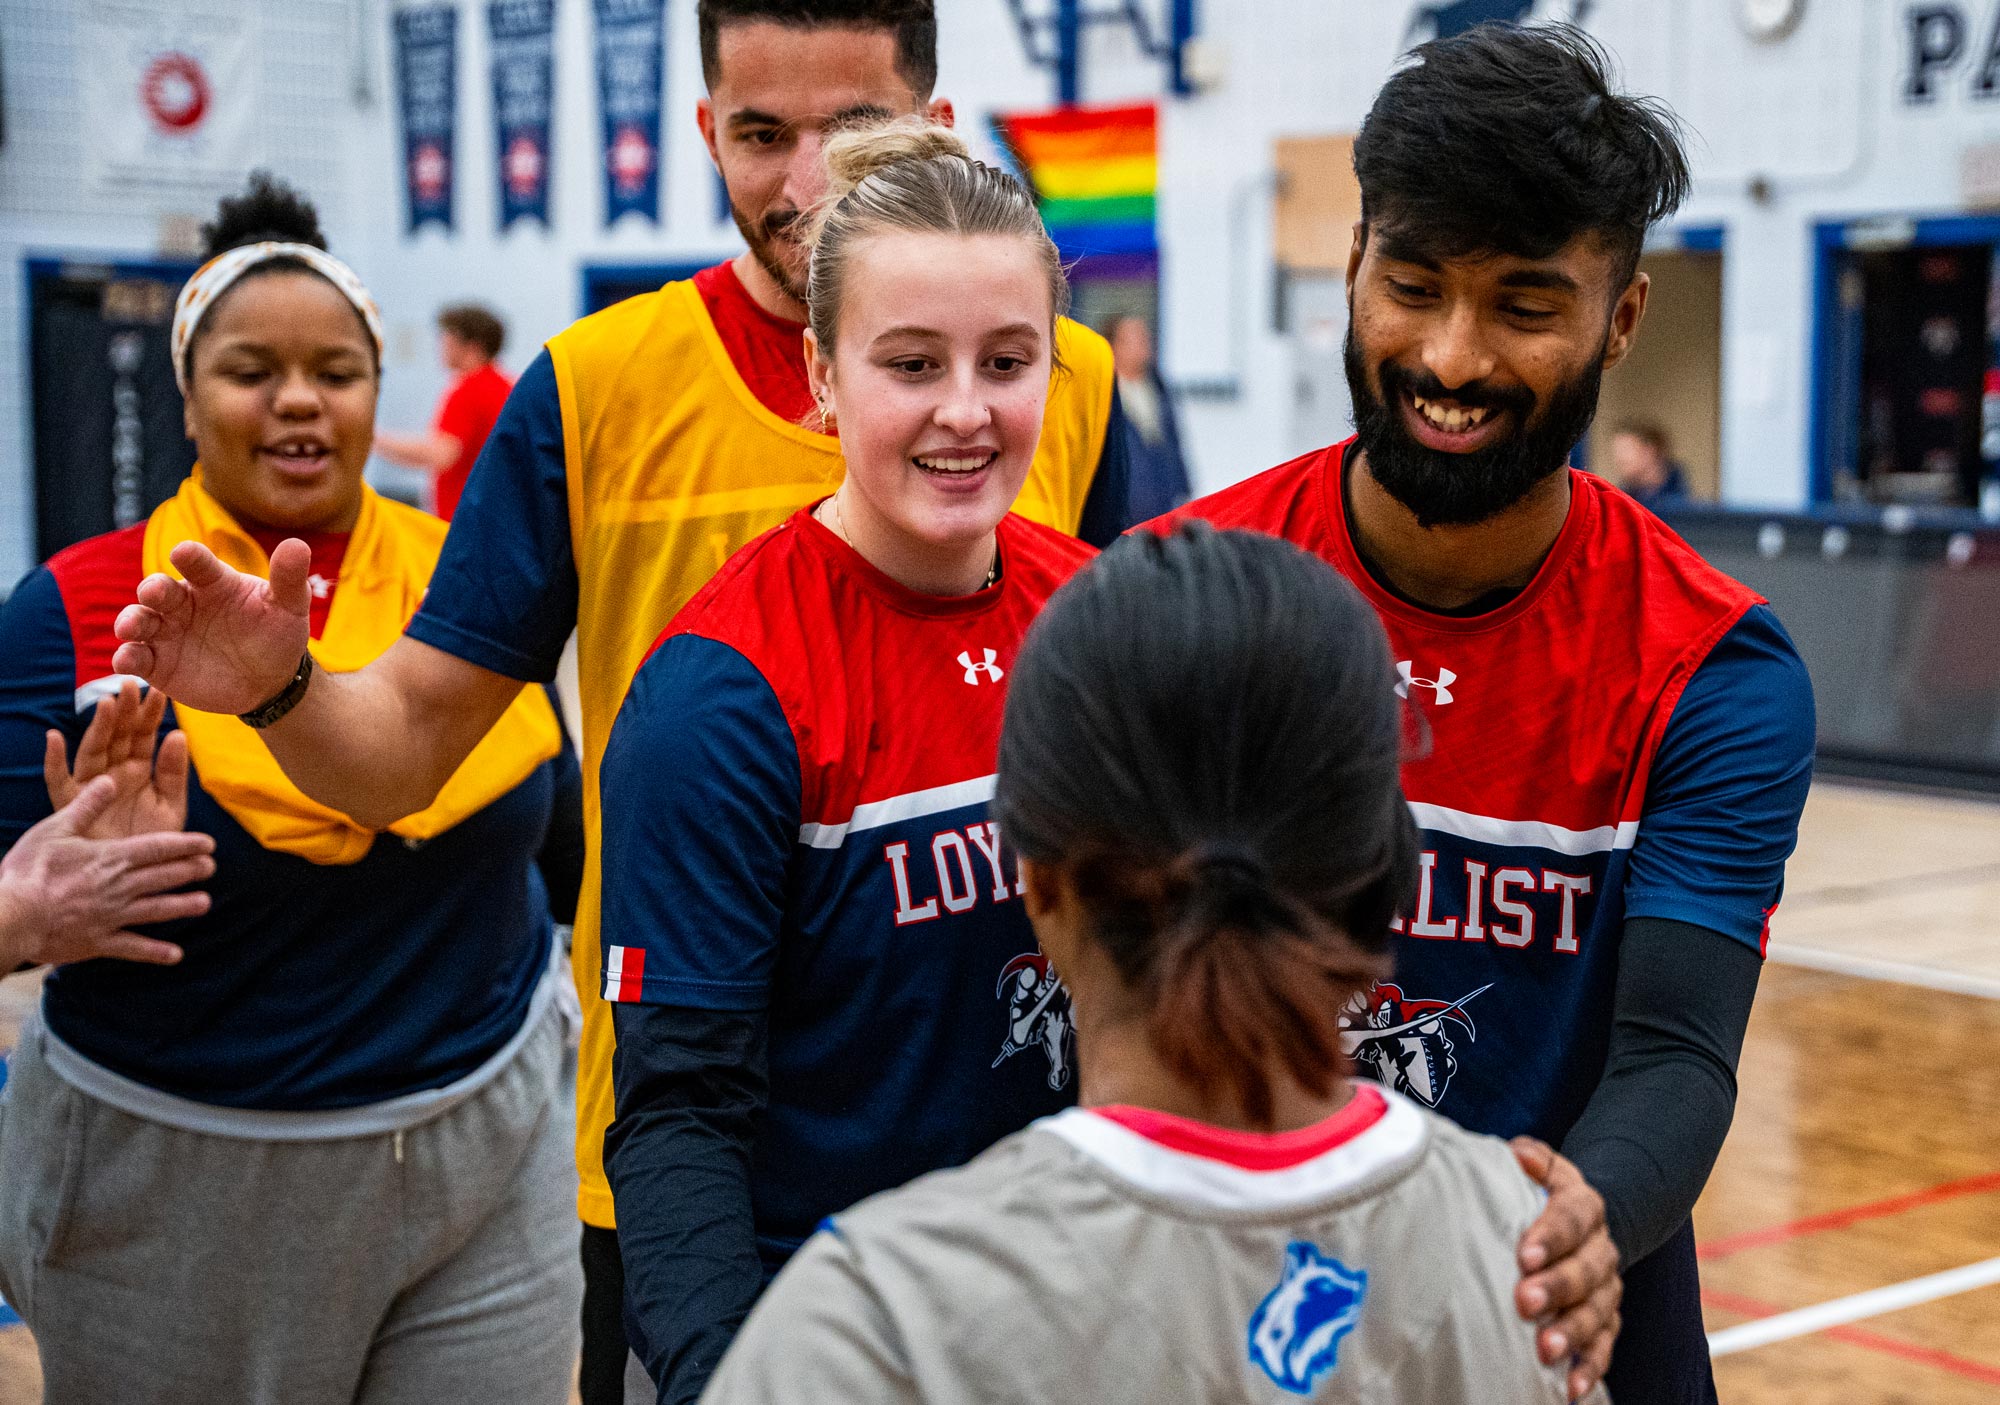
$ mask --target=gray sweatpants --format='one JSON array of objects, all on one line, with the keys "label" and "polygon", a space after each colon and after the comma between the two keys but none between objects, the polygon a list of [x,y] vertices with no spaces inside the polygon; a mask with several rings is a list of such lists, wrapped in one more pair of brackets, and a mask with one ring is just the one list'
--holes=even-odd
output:
[{"label": "gray sweatpants", "polygon": [[0,1291],[33,1329],[44,1365],[47,1405],[487,1405],[559,1405],[567,1399],[579,1343],[581,1272],[575,1248],[574,1167],[558,1086],[564,1049],[560,1021],[552,1012],[491,1084],[434,1119],[395,1134],[324,1141],[256,1141],[196,1133],[134,1117],[72,1087],[47,1066],[34,1025],[14,1053],[0,1113]]}]

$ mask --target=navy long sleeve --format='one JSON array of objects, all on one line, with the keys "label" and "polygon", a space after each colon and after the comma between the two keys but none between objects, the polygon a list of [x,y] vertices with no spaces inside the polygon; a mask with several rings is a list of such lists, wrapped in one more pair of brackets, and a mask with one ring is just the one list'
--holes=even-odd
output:
[{"label": "navy long sleeve", "polygon": [[[753,1212],[751,1166],[757,1123],[767,1100],[768,982],[780,930],[788,855],[798,828],[798,766],[785,720],[767,684],[733,649],[684,635],[667,641],[641,671],[614,727],[603,768],[606,899],[603,939],[609,981],[626,971],[642,1000],[614,1004],[616,1117],[605,1139],[605,1166],[615,1199],[625,1277],[628,1336],[666,1405],[695,1401],[764,1283]],[[627,963],[648,947],[662,956],[634,971]]]},{"label": "navy long sleeve", "polygon": [[767,1101],[768,1020],[762,1012],[720,1011],[675,1006],[615,1005],[617,1040],[613,1069],[618,1115],[606,1136],[605,1166],[617,1200],[620,1252],[624,1263],[627,1337],[658,1388],[660,1405],[688,1405],[697,1399],[764,1285],[751,1201],[750,1165],[757,1123]]},{"label": "navy long sleeve", "polygon": [[1646,1258],[1688,1220],[1731,1125],[1737,1088],[1736,1069],[1762,966],[1756,952],[1728,936],[1680,922],[1636,917],[1624,925],[1609,1047],[1604,1076],[1561,1148],[1605,1199],[1607,1225],[1624,1264]]}]

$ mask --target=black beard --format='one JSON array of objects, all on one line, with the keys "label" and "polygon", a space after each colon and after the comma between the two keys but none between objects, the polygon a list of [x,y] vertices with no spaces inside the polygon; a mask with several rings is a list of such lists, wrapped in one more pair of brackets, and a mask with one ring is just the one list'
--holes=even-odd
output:
[{"label": "black beard", "polygon": [[790,241],[783,236],[802,219],[802,213],[795,210],[766,216],[753,222],[731,201],[731,215],[752,256],[786,295],[801,303],[806,302],[807,292],[802,280],[794,276],[780,255],[779,245]]},{"label": "black beard", "polygon": [[[1370,474],[1383,489],[1414,514],[1421,527],[1474,525],[1488,520],[1521,501],[1535,486],[1566,466],[1571,450],[1586,432],[1596,412],[1601,388],[1602,349],[1575,378],[1563,383],[1537,415],[1536,396],[1524,387],[1489,387],[1478,381],[1449,389],[1427,372],[1412,372],[1389,360],[1380,364],[1381,398],[1370,384],[1350,322],[1344,348],[1344,365],[1353,405],[1358,447],[1364,452]],[[1469,454],[1434,451],[1412,437],[1399,408],[1406,393],[1512,414],[1515,428],[1507,437]]]}]

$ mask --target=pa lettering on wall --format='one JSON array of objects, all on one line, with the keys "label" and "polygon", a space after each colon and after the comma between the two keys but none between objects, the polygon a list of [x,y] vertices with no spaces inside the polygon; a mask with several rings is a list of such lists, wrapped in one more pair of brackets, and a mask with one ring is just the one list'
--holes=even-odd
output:
[{"label": "pa lettering on wall", "polygon": [[1901,95],[1908,105],[1925,105],[1938,101],[1939,97],[1961,91],[1975,101],[2000,101],[2000,0],[1929,0],[1906,8],[1904,28],[1906,56]]}]

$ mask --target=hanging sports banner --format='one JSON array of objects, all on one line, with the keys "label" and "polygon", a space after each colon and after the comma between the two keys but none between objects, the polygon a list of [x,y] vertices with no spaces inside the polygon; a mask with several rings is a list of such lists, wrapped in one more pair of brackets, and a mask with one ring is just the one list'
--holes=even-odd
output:
[{"label": "hanging sports banner", "polygon": [[403,135],[404,181],[407,203],[407,231],[413,234],[430,221],[452,230],[455,147],[457,6],[450,4],[429,4],[400,8],[394,15],[395,61]]},{"label": "hanging sports banner", "polygon": [[518,219],[536,219],[548,228],[551,114],[553,107],[553,34],[554,0],[491,0],[488,13],[500,199],[499,227],[503,233]]},{"label": "hanging sports banner", "polygon": [[664,0],[595,0],[596,52],[606,190],[605,224],[609,225],[629,212],[659,223],[660,118],[662,94]]},{"label": "hanging sports banner", "polygon": [[250,0],[91,0],[82,7],[80,48],[92,58],[82,66],[86,177],[98,187],[164,186],[225,187],[240,181],[254,157],[259,14]]}]

